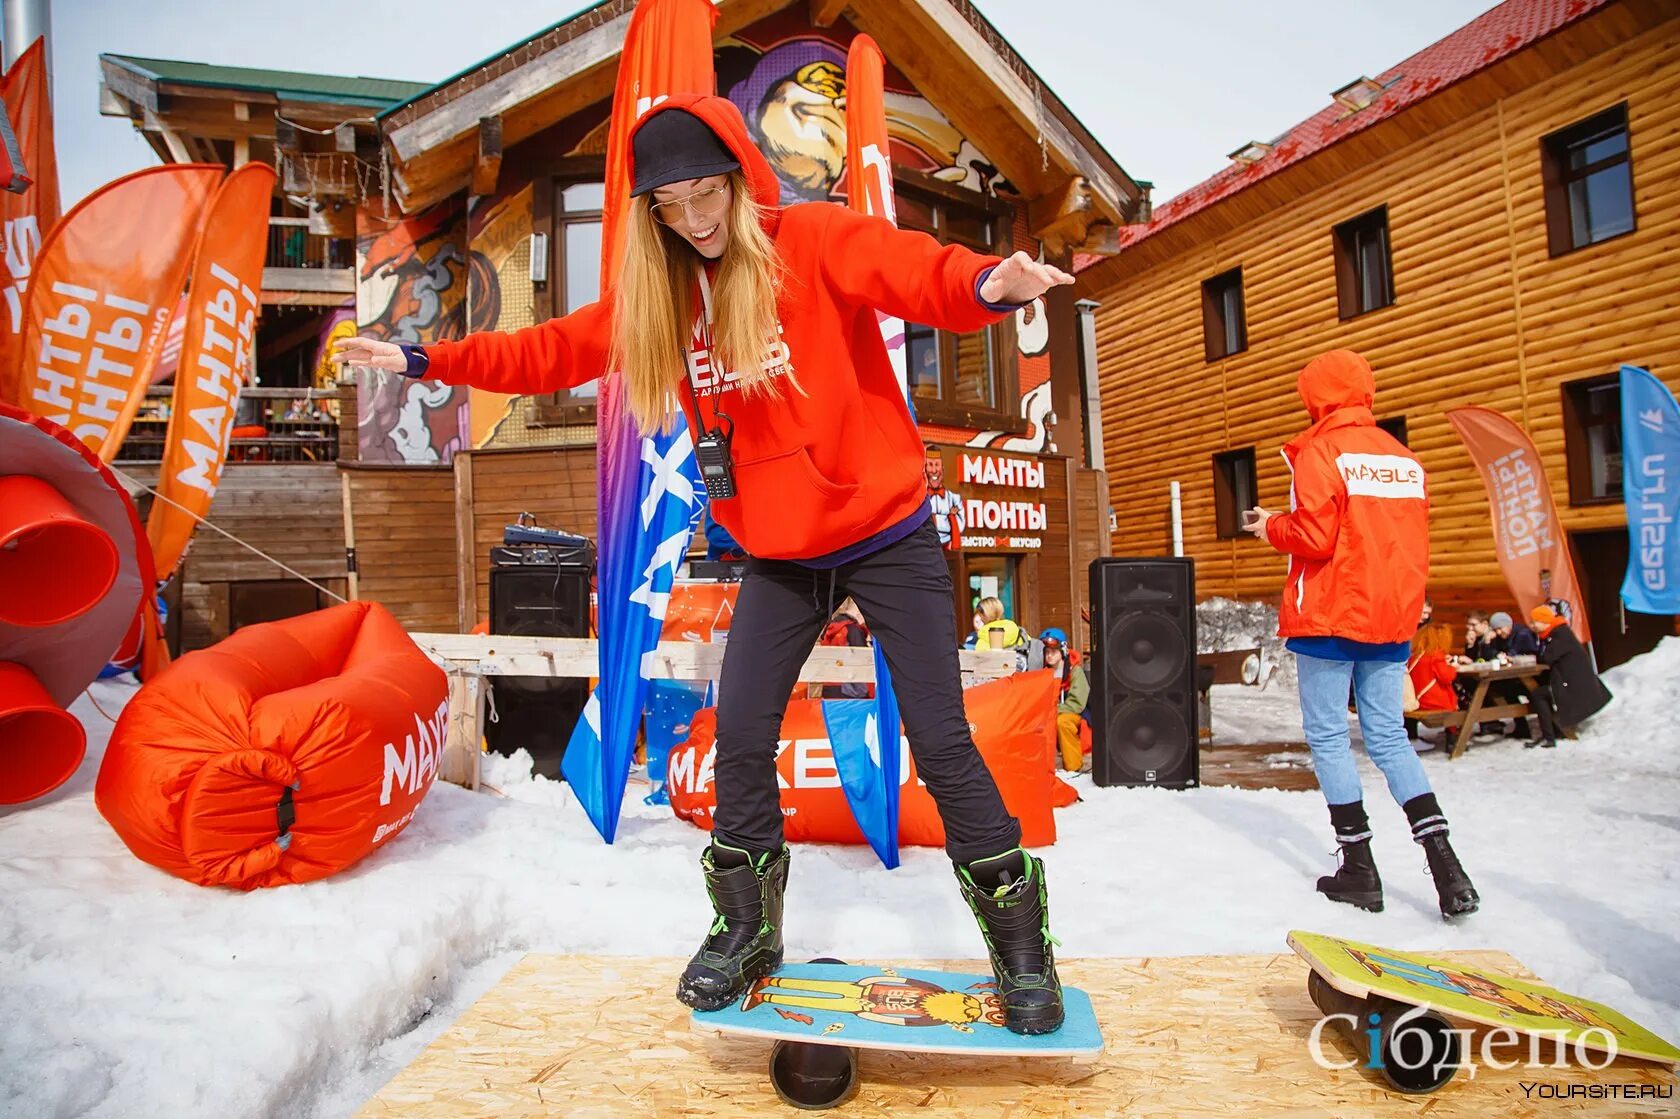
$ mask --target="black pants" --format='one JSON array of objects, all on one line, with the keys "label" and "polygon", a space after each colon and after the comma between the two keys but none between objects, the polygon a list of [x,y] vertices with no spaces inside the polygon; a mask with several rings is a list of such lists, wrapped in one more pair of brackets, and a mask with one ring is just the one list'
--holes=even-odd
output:
[{"label": "black pants", "polygon": [[1549,686],[1542,684],[1527,693],[1530,706],[1535,713],[1539,724],[1541,741],[1555,741],[1557,732],[1555,708]]},{"label": "black pants", "polygon": [[[1520,680],[1503,680],[1495,682],[1490,686],[1488,696],[1507,704],[1520,704],[1530,696],[1528,690]],[[1528,739],[1532,738],[1532,731],[1527,717],[1516,717],[1513,721],[1515,738]],[[1547,724],[1542,718],[1542,729]],[[1502,730],[1502,726],[1496,725],[1495,729]]]},{"label": "black pants", "polygon": [[994,781],[972,740],[962,700],[952,582],[931,520],[902,541],[832,571],[811,569],[789,561],[749,559],[723,660],[716,741],[714,838],[755,852],[781,848],[783,832],[775,759],[784,708],[802,667],[835,606],[848,595],[856,601],[886,657],[917,771],[938,805],[952,861],[963,863],[1002,853],[1020,844],[1019,823],[1007,812]]}]

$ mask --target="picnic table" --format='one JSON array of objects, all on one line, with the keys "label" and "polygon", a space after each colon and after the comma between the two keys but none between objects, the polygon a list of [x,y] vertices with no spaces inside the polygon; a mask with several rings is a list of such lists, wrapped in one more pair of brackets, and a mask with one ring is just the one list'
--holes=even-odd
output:
[{"label": "picnic table", "polygon": [[1461,677],[1474,679],[1476,684],[1467,710],[1407,712],[1408,716],[1427,726],[1435,727],[1458,728],[1458,733],[1449,755],[1449,760],[1456,759],[1466,750],[1476,727],[1483,721],[1503,718],[1526,719],[1533,714],[1527,703],[1488,703],[1487,696],[1490,688],[1496,681],[1521,680],[1526,691],[1533,691],[1549,666],[1538,663],[1499,664],[1495,662],[1476,662],[1456,666]]}]

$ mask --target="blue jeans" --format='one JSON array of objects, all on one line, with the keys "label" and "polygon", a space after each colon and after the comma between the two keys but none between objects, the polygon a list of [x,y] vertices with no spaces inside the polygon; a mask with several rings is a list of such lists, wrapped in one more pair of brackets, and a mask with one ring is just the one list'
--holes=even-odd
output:
[{"label": "blue jeans", "polygon": [[1344,804],[1362,800],[1362,786],[1352,753],[1347,716],[1350,677],[1357,703],[1360,726],[1367,753],[1384,774],[1393,797],[1399,805],[1431,791],[1428,779],[1403,727],[1403,678],[1408,668],[1404,662],[1330,660],[1296,653],[1303,727],[1320,786],[1329,804]]}]

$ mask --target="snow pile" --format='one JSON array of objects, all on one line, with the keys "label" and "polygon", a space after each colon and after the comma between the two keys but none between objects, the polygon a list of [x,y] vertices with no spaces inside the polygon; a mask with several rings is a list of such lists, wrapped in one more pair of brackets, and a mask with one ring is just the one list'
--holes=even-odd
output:
[{"label": "snow pile", "polygon": [[1270,682],[1294,686],[1296,679],[1294,657],[1286,649],[1282,638],[1278,637],[1278,608],[1267,603],[1214,597],[1197,604],[1196,615],[1198,653],[1253,648],[1261,649],[1262,680],[1275,664],[1277,673]]},{"label": "snow pile", "polygon": [[[137,862],[96,814],[90,793],[108,725],[86,697],[74,709],[92,731],[88,763],[55,795],[0,815],[0,1116],[348,1116],[527,951],[688,956],[709,921],[696,866],[702,833],[641,801],[647,786],[631,784],[616,846],[603,847],[564,786],[531,776],[518,759],[486,759],[486,793],[438,785],[403,835],[345,874],[319,883],[243,894],[188,885]],[[1545,751],[1506,741],[1476,746],[1456,763],[1434,750],[1423,759],[1453,825],[1453,839],[1484,897],[1483,912],[1453,927],[1441,923],[1422,858],[1377,774],[1361,762],[1389,907],[1380,915],[1334,906],[1315,895],[1312,881],[1334,864],[1325,806],[1318,792],[1098,789],[1078,778],[1085,801],[1057,814],[1062,839],[1046,853],[1053,921],[1067,956],[1282,952],[1289,929],[1305,928],[1409,949],[1504,948],[1553,984],[1611,1004],[1672,1040],[1680,1039],[1680,775],[1680,639],[1608,676],[1619,699],[1576,741]],[[885,873],[866,848],[798,847],[787,902],[789,957],[976,958],[981,942],[940,851],[909,849],[899,870]],[[1292,691],[1217,688],[1215,725],[1276,741],[1300,736]],[[90,696],[114,715],[133,689],[103,681]]]}]

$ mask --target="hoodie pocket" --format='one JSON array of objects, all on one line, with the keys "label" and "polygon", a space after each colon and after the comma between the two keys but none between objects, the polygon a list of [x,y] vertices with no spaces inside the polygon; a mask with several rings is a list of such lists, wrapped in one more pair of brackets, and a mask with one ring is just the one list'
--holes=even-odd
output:
[{"label": "hoodie pocket", "polygon": [[728,525],[748,552],[758,556],[790,558],[813,558],[835,550],[847,543],[847,531],[858,518],[847,508],[859,494],[859,485],[834,483],[818,470],[803,446],[791,451],[735,466],[738,497],[720,504],[719,512],[736,523]]}]

